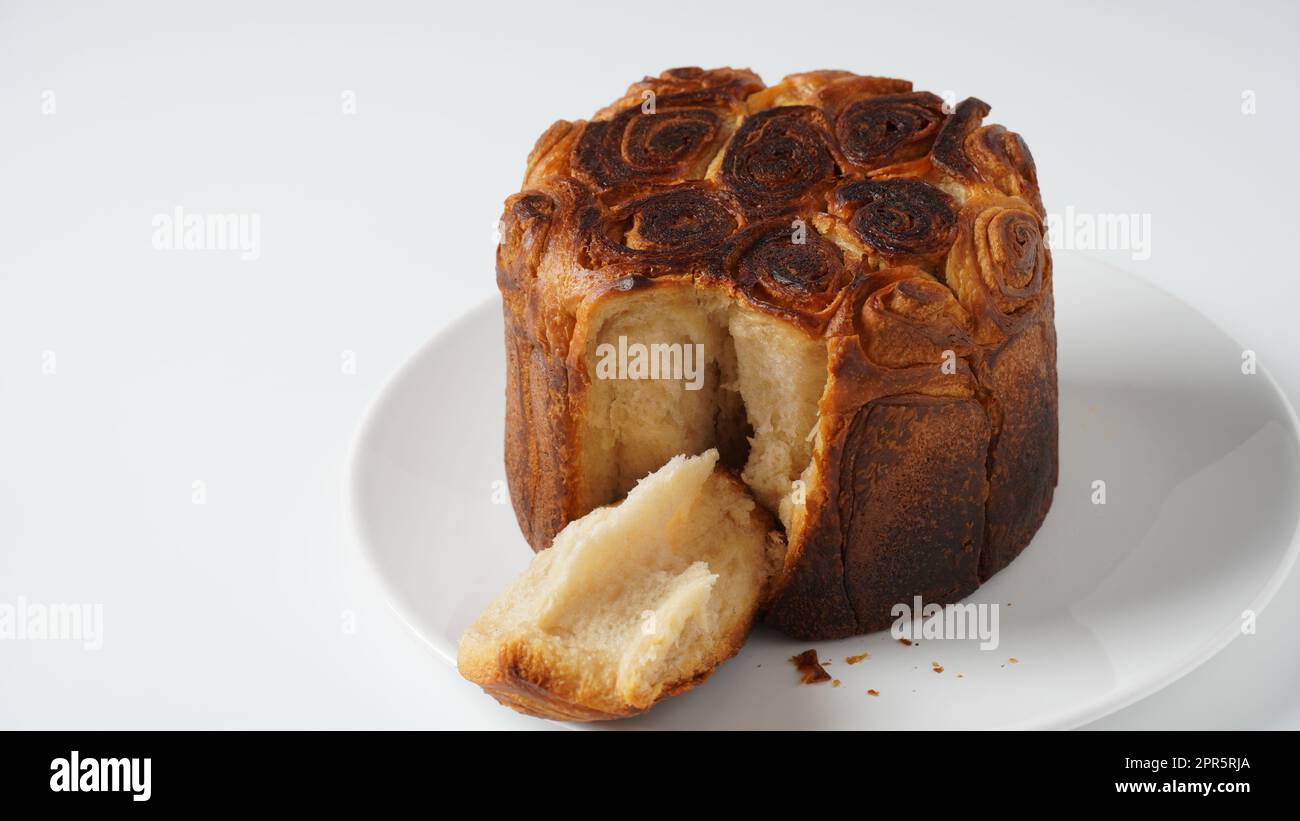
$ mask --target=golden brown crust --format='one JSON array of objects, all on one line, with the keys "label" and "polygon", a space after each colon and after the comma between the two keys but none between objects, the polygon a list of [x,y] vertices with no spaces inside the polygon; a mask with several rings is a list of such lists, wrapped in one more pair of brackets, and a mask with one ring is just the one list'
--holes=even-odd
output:
[{"label": "golden brown crust", "polygon": [[[897,591],[875,579],[869,567],[905,569],[906,584],[950,598],[997,571],[1024,548],[1049,509],[1057,471],[1056,379],[1050,255],[1043,235],[1043,207],[1032,157],[1018,134],[984,123],[990,106],[971,97],[947,112],[940,99],[901,81],[826,70],[793,75],[768,89],[748,70],[674,69],[636,84],[590,121],[552,125],[530,158],[526,190],[508,200],[497,272],[505,304],[508,359],[507,471],[520,526],[535,549],[544,549],[562,525],[586,512],[577,468],[586,390],[586,315],[632,289],[672,287],[723,295],[825,342],[829,365],[802,528],[792,539],[770,620],[793,634],[815,639],[872,629],[880,623],[875,603]],[[950,561],[933,545],[968,529],[939,515],[903,528],[900,511],[920,516],[928,499],[882,501],[880,495],[923,485],[901,467],[864,485],[857,475],[893,456],[888,441],[915,441],[916,454],[950,434],[960,459],[936,451],[929,485],[952,496],[952,509],[981,513],[974,563]],[[930,556],[932,576],[905,561]],[[649,94],[656,114],[642,110]]]},{"label": "golden brown crust", "polygon": [[570,174],[570,154],[576,141],[583,131],[585,123],[560,120],[552,124],[538,139],[528,157],[523,186],[525,190],[538,185],[549,179],[562,178]]},{"label": "golden brown crust", "polygon": [[458,670],[465,678],[476,683],[500,703],[526,715],[557,720],[596,721],[626,718],[644,713],[663,700],[685,693],[707,680],[716,668],[739,652],[752,625],[748,622],[731,635],[719,637],[721,652],[714,666],[691,677],[665,686],[654,702],[640,707],[623,703],[579,675],[568,675],[561,672],[554,659],[527,641],[512,641],[502,647],[497,657],[489,665],[461,664]]},{"label": "golden brown crust", "polygon": [[928,603],[957,602],[979,586],[978,568],[984,537],[985,468],[991,426],[985,410],[977,400],[904,394],[873,402],[830,423],[835,432],[825,464],[838,490],[834,497],[819,500],[824,527],[819,528],[793,572],[792,581],[767,616],[769,622],[797,638],[822,639],[838,638],[887,628],[893,620],[892,608],[919,595]]},{"label": "golden brown crust", "polygon": [[[533,654],[531,647],[523,642],[515,642],[504,647],[495,668],[487,672],[463,667],[460,671],[465,678],[480,684],[485,692],[503,705],[529,716],[565,721],[597,721],[627,718],[644,713],[660,701],[686,692],[708,679],[714,670],[707,670],[690,679],[674,683],[663,690],[655,702],[640,708],[612,702],[605,693],[585,687],[581,680],[555,677],[553,660]],[[743,644],[745,634],[732,642],[733,648],[723,661],[735,655]]]},{"label": "golden brown crust", "polygon": [[603,118],[631,106],[644,106],[649,98],[658,100],[667,95],[695,93],[707,93],[719,99],[728,99],[743,102],[750,96],[763,88],[762,80],[750,70],[729,68],[703,69],[696,67],[680,67],[666,70],[657,77],[645,77],[642,81],[632,84],[621,98],[597,113],[596,118]]},{"label": "golden brown crust", "polygon": [[940,366],[949,351],[954,358],[967,357],[974,353],[975,347],[971,330],[972,320],[948,287],[919,268],[903,266],[875,272],[864,278],[861,289],[865,296],[857,315],[860,341],[867,358],[876,364],[893,369],[906,368],[923,365]]},{"label": "golden brown crust", "polygon": [[1056,342],[1052,307],[1049,300],[1041,320],[1013,337],[1008,343],[982,359],[977,368],[988,409],[996,424],[996,435],[990,446],[988,469],[988,493],[985,542],[980,557],[980,578],[984,581],[1003,568],[1028,545],[1050,508],[1058,477],[1058,407],[1056,361]]},{"label": "golden brown crust", "polygon": [[1020,136],[1000,126],[980,126],[990,111],[990,105],[975,98],[968,98],[957,105],[952,115],[944,124],[936,138],[930,157],[934,168],[966,186],[980,188],[1022,198],[1032,205],[1041,218],[1046,215],[1040,196],[1035,165],[1027,145]]},{"label": "golden brown crust", "polygon": [[1025,201],[996,194],[979,194],[968,200],[961,210],[957,223],[956,238],[944,266],[945,280],[974,321],[978,341],[986,345],[999,345],[1039,320],[1051,295],[1051,258],[1041,222]]},{"label": "golden brown crust", "polygon": [[973,182],[980,180],[979,172],[964,151],[966,137],[979,127],[983,119],[992,110],[988,104],[976,98],[967,98],[959,103],[939,131],[931,151],[931,159],[936,168],[962,181]]}]

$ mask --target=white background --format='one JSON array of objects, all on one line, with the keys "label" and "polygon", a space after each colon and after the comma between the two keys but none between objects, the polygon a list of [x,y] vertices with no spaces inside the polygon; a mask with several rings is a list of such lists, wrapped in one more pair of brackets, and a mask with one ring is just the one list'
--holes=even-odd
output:
[{"label": "white background", "polygon": [[[346,526],[344,476],[351,439],[366,407],[395,369],[446,322],[494,294],[492,229],[503,198],[516,189],[532,141],[553,119],[586,117],[644,74],[683,64],[750,66],[771,83],[790,72],[825,67],[911,78],[919,88],[981,97],[1033,147],[1049,211],[1151,214],[1151,259],[1137,262],[1125,251],[1099,254],[1193,303],[1253,349],[1294,400],[1300,393],[1293,306],[1300,303],[1293,194],[1300,182],[1297,8],[1291,4],[868,3],[693,3],[357,4],[350,8],[271,3],[70,5],[0,3],[0,601],[95,602],[104,605],[105,648],[91,653],[72,643],[0,641],[0,726],[40,728],[545,727],[499,708],[411,637],[383,603]],[[1093,727],[1300,727],[1300,579],[1291,579],[1249,635],[1175,685]],[[154,250],[152,218],[174,209],[260,214],[262,256]],[[191,503],[194,481],[206,483],[206,505]],[[1244,91],[1254,91],[1258,113],[1242,113]],[[356,114],[342,113],[343,92],[355,93]],[[355,352],[355,375],[340,368],[344,351]],[[57,373],[42,373],[45,351],[56,355]]]}]

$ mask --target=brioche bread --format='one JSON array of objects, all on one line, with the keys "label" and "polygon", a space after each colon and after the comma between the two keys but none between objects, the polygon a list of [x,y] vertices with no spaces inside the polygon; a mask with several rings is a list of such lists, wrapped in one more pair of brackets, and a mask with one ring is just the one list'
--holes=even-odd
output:
[{"label": "brioche bread", "polygon": [[[836,638],[888,627],[892,605],[920,596],[938,605],[961,599],[1023,551],[1048,511],[1057,479],[1057,391],[1051,267],[1035,166],[1023,139],[1000,126],[982,124],[990,106],[972,97],[952,106],[904,81],[827,70],[794,75],[769,88],[748,70],[691,68],[644,79],[588,121],[558,121],[542,135],[528,160],[523,189],[506,201],[497,260],[507,348],[506,466],[512,500],[523,534],[541,552],[566,525],[625,496],[641,478],[678,455],[715,448],[780,524],[788,543],[765,620],[799,639]],[[687,347],[704,352],[698,387],[682,379],[604,378],[596,371],[601,350],[627,343]],[[643,705],[651,687],[598,709],[616,713]]]},{"label": "brioche bread", "polygon": [[664,698],[689,690],[740,649],[786,549],[770,515],[757,506],[741,483],[718,465],[718,451],[710,450],[696,457],[678,456],[639,482],[619,505],[597,509],[562,529],[551,548],[536,555],[524,575],[502,593],[463,636],[458,651],[459,672],[504,704],[529,715],[559,719],[594,720],[624,717],[642,712]]}]

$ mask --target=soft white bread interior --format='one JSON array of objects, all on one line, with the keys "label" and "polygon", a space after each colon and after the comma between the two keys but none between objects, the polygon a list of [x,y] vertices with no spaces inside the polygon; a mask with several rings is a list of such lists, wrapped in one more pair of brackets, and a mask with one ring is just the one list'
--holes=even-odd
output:
[{"label": "soft white bread interior", "polygon": [[752,499],[741,482],[719,465],[716,448],[694,457],[678,456],[639,482],[619,505],[596,509],[559,532],[552,547],[536,555],[526,572],[497,598],[461,638],[458,657],[459,672],[505,704],[527,714],[560,719],[591,720],[623,717],[644,711],[662,699],[689,689],[738,651],[767,594],[773,572],[783,558],[785,546],[770,515]]},{"label": "soft white bread interior", "polygon": [[[728,297],[694,288],[659,287],[625,295],[592,312],[588,320],[594,331],[587,337],[588,392],[581,433],[580,510],[589,510],[621,498],[637,481],[678,453],[697,453],[716,446],[731,465],[743,469],[741,476],[761,504],[778,517],[791,534],[803,502],[792,494],[794,484],[812,462],[819,406],[828,378],[826,342],[768,315],[733,302]],[[679,350],[700,375],[693,385],[685,378],[600,379],[595,366],[601,345],[616,349],[621,342],[651,350],[661,347]]]}]

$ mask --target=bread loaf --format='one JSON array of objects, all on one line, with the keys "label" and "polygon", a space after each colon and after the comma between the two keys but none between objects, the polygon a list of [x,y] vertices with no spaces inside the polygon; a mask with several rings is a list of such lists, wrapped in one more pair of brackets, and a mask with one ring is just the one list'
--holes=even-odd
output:
[{"label": "bread loaf", "polygon": [[[952,106],[904,81],[827,70],[791,76],[768,88],[749,70],[690,68],[645,79],[588,121],[558,121],[543,134],[528,160],[522,191],[506,200],[497,263],[507,348],[506,463],[512,500],[524,536],[540,552],[570,522],[624,497],[640,479],[678,455],[716,448],[785,532],[787,545],[765,621],[800,639],[836,638],[888,627],[893,605],[919,596],[938,605],[959,600],[1018,556],[1048,512],[1057,478],[1057,394],[1051,265],[1034,162],[1023,139],[1000,126],[983,124],[990,107],[973,97]],[[598,372],[602,353],[637,344],[700,354],[698,379],[609,378]]]}]

